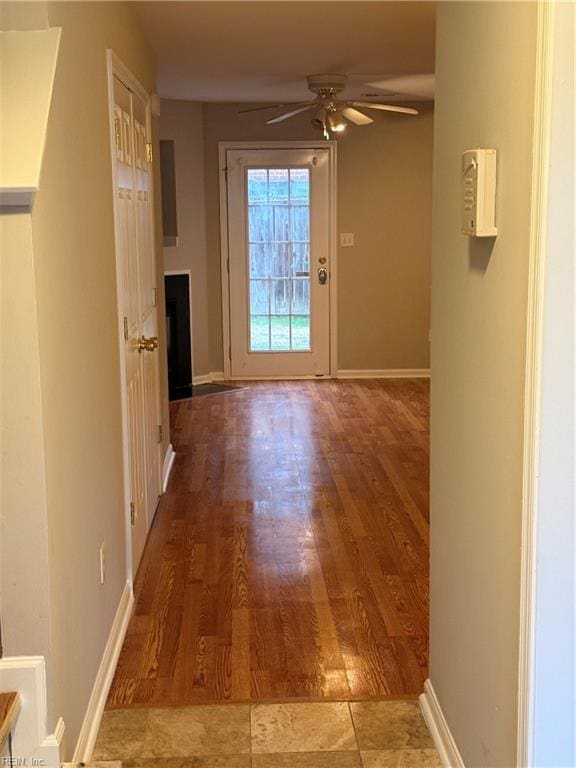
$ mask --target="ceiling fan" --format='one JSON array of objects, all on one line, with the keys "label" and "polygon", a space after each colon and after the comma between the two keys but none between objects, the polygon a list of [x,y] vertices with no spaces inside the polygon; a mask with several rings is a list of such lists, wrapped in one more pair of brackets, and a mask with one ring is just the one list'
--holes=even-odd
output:
[{"label": "ceiling fan", "polygon": [[302,102],[295,104],[283,103],[240,110],[240,113],[245,113],[283,107],[290,107],[289,111],[267,120],[265,124],[277,124],[309,110],[314,110],[312,121],[313,126],[322,130],[325,139],[329,139],[332,133],[341,133],[346,129],[348,122],[361,126],[373,123],[373,119],[357,109],[357,107],[415,115],[420,113],[414,108],[363,101],[349,101],[339,98],[339,94],[346,88],[347,76],[340,74],[317,74],[307,76],[308,89],[317,96],[312,101]]}]

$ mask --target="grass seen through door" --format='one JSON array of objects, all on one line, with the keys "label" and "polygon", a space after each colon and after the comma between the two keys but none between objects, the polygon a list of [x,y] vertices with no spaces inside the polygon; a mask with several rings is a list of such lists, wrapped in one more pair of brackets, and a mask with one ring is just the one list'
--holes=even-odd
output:
[{"label": "grass seen through door", "polygon": [[[272,316],[251,316],[251,351],[304,351],[310,349],[310,315]],[[290,340],[290,329],[292,336]]]}]

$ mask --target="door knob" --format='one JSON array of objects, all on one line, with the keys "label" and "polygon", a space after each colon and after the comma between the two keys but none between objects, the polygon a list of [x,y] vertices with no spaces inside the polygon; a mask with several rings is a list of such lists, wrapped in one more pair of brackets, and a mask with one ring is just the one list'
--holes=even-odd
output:
[{"label": "door knob", "polygon": [[139,353],[143,351],[154,351],[158,346],[158,337],[153,337],[147,338],[143,336],[137,341],[136,347]]},{"label": "door knob", "polygon": [[327,283],[328,277],[328,270],[324,267],[320,267],[318,270],[318,280],[320,285],[324,285]]}]

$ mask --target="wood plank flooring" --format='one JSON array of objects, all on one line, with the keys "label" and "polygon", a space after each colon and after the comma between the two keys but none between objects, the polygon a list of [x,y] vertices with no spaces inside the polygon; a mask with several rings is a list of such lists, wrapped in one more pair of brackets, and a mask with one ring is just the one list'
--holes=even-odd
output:
[{"label": "wood plank flooring", "polygon": [[19,712],[21,708],[21,698],[19,693],[15,692],[0,693],[0,747],[2,747],[7,739],[14,725]]},{"label": "wood plank flooring", "polygon": [[428,671],[428,383],[424,380],[252,382],[245,391],[181,401],[172,405],[172,440],[177,455],[168,491],[162,498],[135,584],[136,605],[108,700],[108,707],[177,705],[231,701],[355,699],[420,693]]}]

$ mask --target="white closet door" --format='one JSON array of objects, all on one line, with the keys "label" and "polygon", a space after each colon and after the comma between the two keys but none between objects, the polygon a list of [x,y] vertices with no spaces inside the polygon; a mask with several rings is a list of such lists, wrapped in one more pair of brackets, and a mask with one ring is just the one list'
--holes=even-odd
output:
[{"label": "white closet door", "polygon": [[124,338],[124,354],[131,509],[132,560],[134,574],[140,560],[159,495],[158,448],[158,355],[155,345],[157,333],[153,231],[150,191],[151,172],[147,154],[146,105],[114,76],[114,117],[115,131],[117,256],[121,286]]}]

